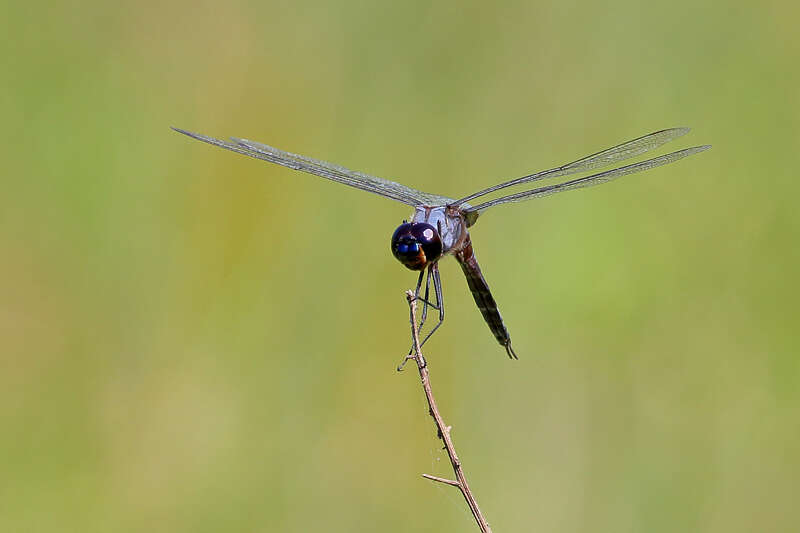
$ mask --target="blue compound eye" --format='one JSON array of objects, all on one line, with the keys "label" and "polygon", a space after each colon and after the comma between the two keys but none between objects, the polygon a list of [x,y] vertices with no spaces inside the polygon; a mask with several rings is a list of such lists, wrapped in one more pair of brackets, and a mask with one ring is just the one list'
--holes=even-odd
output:
[{"label": "blue compound eye", "polygon": [[400,243],[397,248],[398,253],[404,254],[409,253],[414,253],[418,252],[419,248],[419,244],[416,242],[411,242],[409,243]]}]

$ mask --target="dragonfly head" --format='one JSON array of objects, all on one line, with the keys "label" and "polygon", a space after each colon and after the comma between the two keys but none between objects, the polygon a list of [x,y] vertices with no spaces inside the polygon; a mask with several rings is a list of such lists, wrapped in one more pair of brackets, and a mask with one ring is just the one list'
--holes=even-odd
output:
[{"label": "dragonfly head", "polygon": [[391,240],[391,249],[393,254],[403,265],[412,270],[422,270],[428,265],[438,260],[442,255],[442,242],[439,234],[434,227],[426,223],[402,223],[395,231]]}]

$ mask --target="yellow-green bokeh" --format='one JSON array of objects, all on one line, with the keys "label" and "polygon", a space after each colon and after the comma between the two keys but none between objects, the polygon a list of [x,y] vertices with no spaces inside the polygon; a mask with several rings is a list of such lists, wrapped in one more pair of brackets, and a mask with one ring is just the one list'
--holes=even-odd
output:
[{"label": "yellow-green bokeh", "polygon": [[389,255],[389,236],[410,210],[372,195],[209,147],[168,130],[173,125],[214,135],[246,137],[452,196],[570,160],[659,128],[687,125],[695,129],[674,148],[711,143],[712,151],[598,188],[500,208],[483,216],[472,233],[476,251],[511,332],[521,361],[510,363],[481,320],[455,261],[442,265],[449,318],[427,347],[436,391],[480,503],[496,532],[789,532],[800,524],[800,374],[798,329],[800,85],[799,8],[793,2],[629,2],[434,3],[289,2],[9,3],[3,8],[0,244],[0,532],[470,531],[474,526],[457,491],[421,480],[421,472],[450,476],[414,374],[393,371],[409,342],[403,293],[416,279]]}]

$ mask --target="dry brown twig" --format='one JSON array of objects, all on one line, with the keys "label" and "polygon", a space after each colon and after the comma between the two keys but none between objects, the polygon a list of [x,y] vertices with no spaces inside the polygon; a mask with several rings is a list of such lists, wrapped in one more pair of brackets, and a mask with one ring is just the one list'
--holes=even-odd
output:
[{"label": "dry brown twig", "polygon": [[429,374],[426,360],[423,356],[420,348],[419,333],[416,316],[416,299],[413,291],[409,290],[406,294],[409,305],[411,326],[413,341],[413,352],[406,358],[416,361],[425,395],[429,406],[429,412],[436,425],[438,436],[443,442],[455,474],[456,480],[447,479],[423,473],[424,478],[459,488],[467,503],[481,531],[485,533],[491,533],[491,528],[482,514],[466,480],[460,460],[456,453],[450,433],[452,427],[446,425],[441,416],[431,389]]}]

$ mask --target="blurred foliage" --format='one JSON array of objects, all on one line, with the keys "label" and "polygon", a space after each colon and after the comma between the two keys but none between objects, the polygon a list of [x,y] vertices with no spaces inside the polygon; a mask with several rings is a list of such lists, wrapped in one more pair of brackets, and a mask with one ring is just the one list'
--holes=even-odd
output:
[{"label": "blurred foliage", "polygon": [[420,480],[421,472],[450,475],[414,374],[393,371],[409,342],[403,291],[416,280],[388,254],[389,236],[410,210],[377,197],[199,144],[167,129],[174,125],[218,136],[238,135],[335,162],[441,194],[461,195],[505,179],[558,164],[657,129],[688,124],[696,129],[673,148],[712,143],[709,153],[597,188],[487,212],[472,233],[477,253],[522,359],[511,363],[483,324],[454,260],[442,265],[449,319],[427,348],[435,389],[481,506],[496,531],[794,532],[800,520],[800,364],[798,360],[798,143],[800,136],[798,5],[790,2],[536,2],[520,3],[202,2],[8,3],[3,8],[3,192],[0,202],[0,532],[467,531],[474,527],[458,492]]}]

